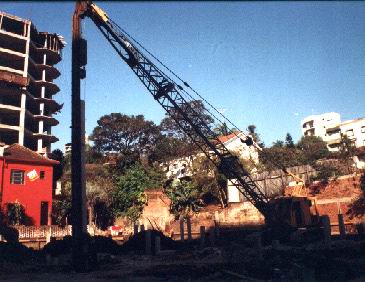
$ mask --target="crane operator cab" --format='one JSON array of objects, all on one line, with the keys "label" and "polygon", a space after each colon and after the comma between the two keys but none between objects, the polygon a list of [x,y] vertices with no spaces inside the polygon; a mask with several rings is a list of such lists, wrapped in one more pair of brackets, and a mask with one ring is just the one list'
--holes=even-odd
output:
[{"label": "crane operator cab", "polygon": [[308,234],[317,234],[314,236],[317,236],[320,229],[320,222],[315,197],[299,196],[285,196],[272,199],[269,203],[272,216],[266,218],[266,225],[271,231],[273,239],[288,239],[295,232],[299,233],[307,237],[312,236]]}]

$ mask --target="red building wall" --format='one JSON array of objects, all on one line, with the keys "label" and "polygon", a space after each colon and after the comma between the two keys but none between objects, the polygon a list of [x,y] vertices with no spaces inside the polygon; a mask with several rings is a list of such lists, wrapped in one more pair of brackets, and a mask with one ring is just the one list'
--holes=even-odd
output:
[{"label": "red building wall", "polygon": [[[32,219],[35,225],[40,225],[41,211],[41,202],[48,202],[48,224],[50,224],[52,205],[52,191],[53,169],[52,165],[25,163],[5,160],[0,158],[0,178],[2,190],[2,196],[1,205],[4,211],[7,203],[19,202],[25,209],[26,215]],[[24,184],[11,184],[11,169],[24,170]],[[44,179],[39,178],[31,181],[27,174],[34,169],[40,177],[40,171],[44,171]]]}]

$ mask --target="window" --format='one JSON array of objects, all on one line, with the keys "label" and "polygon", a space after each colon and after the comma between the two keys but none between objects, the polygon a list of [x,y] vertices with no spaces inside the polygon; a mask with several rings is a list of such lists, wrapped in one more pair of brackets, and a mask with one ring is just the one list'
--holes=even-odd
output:
[{"label": "window", "polygon": [[25,171],[19,170],[11,170],[11,184],[24,184],[24,175]]},{"label": "window", "polygon": [[347,130],[346,133],[347,136],[349,137],[354,135],[354,133],[352,129],[351,130]]},{"label": "window", "polygon": [[365,126],[362,126],[361,128],[361,132],[364,133],[365,133]]},{"label": "window", "polygon": [[45,171],[40,171],[40,179],[44,179],[45,177]]}]

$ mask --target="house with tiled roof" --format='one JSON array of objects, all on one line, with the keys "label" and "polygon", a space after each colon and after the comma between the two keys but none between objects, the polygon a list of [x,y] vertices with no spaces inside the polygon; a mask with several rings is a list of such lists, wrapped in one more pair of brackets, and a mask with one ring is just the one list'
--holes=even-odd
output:
[{"label": "house with tiled roof", "polygon": [[[237,131],[228,135],[218,137],[219,141],[223,143],[228,150],[242,159],[251,162],[249,163],[257,164],[259,160],[258,153],[257,149],[253,146],[247,146],[247,144],[242,141],[246,139],[245,135],[241,132]],[[166,176],[169,178],[182,178],[187,176],[191,176],[191,169],[194,159],[200,156],[204,156],[203,152],[198,154],[175,159],[170,161],[165,164],[166,170]]]},{"label": "house with tiled roof", "polygon": [[51,221],[53,178],[53,167],[59,162],[47,158],[25,147],[18,144],[13,144],[9,146],[0,145],[0,201],[2,210],[6,213],[9,206],[15,203],[19,204],[24,208],[26,216],[31,221],[27,222],[36,225],[49,225]]}]

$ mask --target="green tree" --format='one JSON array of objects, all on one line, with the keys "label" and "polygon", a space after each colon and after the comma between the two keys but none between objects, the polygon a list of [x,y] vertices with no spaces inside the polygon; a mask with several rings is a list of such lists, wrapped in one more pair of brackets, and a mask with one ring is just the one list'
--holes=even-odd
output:
[{"label": "green tree", "polygon": [[50,158],[59,162],[59,164],[55,165],[53,171],[53,181],[57,181],[58,180],[62,177],[65,163],[65,160],[63,152],[59,149],[56,149],[52,151],[50,155]]},{"label": "green tree", "polygon": [[227,206],[228,202],[227,195],[227,180],[225,176],[221,174],[209,159],[205,156],[198,156],[192,161],[192,175],[191,177],[193,185],[198,191],[197,192],[200,196],[204,204],[207,204],[211,202],[216,202],[218,201],[223,208]]},{"label": "green tree", "polygon": [[285,142],[285,146],[288,148],[294,148],[295,146],[294,141],[293,143],[293,139],[290,133],[287,133],[286,135]]},{"label": "green tree", "polygon": [[170,198],[171,202],[170,210],[175,214],[176,218],[184,218],[191,217],[193,213],[198,212],[203,205],[203,201],[201,200],[201,196],[198,188],[194,184],[194,183],[190,181],[174,179],[172,183],[165,188],[166,195]]},{"label": "green tree", "polygon": [[257,132],[256,130],[256,126],[254,125],[249,125],[247,129],[247,130],[249,134],[252,138],[254,142],[258,144],[261,148],[264,148],[265,146],[264,142],[262,141],[260,136]]},{"label": "green tree", "polygon": [[104,154],[109,153],[115,153],[121,156],[118,160],[122,162],[121,167],[131,164],[139,160],[140,152],[153,146],[161,135],[159,127],[155,125],[152,121],[145,120],[143,115],[130,116],[119,113],[110,113],[112,114],[102,116],[97,122],[98,124],[94,129],[90,138],[94,143],[95,149],[99,152]]},{"label": "green tree", "polygon": [[103,162],[104,158],[102,153],[98,152],[94,146],[86,145],[85,148],[85,163],[88,164],[99,164]]},{"label": "green tree", "polygon": [[72,205],[71,200],[71,191],[67,191],[69,192],[64,192],[60,195],[53,199],[52,208],[52,218],[53,224],[58,224],[56,225],[64,226],[72,223],[71,220],[71,209]]},{"label": "green tree", "polygon": [[347,173],[349,173],[353,172],[353,167],[354,163],[353,158],[356,154],[356,149],[355,145],[353,141],[347,137],[347,135],[342,134],[341,137],[341,141],[339,149],[338,156],[341,162],[347,169]]},{"label": "green tree", "polygon": [[111,195],[112,195],[114,190],[115,185],[114,180],[115,176],[108,169],[103,166],[93,164],[95,165],[88,165],[86,168],[86,195],[87,203],[89,214],[89,225],[93,222],[100,228],[104,229],[114,218],[106,209],[102,209],[99,207],[103,206],[108,209],[112,209],[112,204],[113,204]]},{"label": "green tree", "polygon": [[227,122],[224,122],[218,125],[213,129],[214,133],[218,135],[219,136],[226,136],[234,132],[233,131],[233,130],[229,128],[227,124],[225,123]]},{"label": "green tree", "polygon": [[156,169],[151,168],[147,170],[147,169],[136,163],[125,171],[123,175],[119,177],[113,194],[113,208],[115,216],[125,216],[132,221],[136,221],[142,213],[147,200],[144,192],[148,189],[161,187],[164,179],[162,174]]},{"label": "green tree", "polygon": [[16,202],[14,203],[8,203],[6,204],[7,216],[6,214],[8,224],[11,225],[30,225],[32,224],[32,220],[26,215],[24,207],[20,203]]},{"label": "green tree", "polygon": [[360,185],[361,193],[356,200],[349,205],[349,209],[347,213],[350,217],[351,218],[357,218],[361,220],[364,217],[365,213],[365,171],[363,171],[361,176],[360,179]]},{"label": "green tree", "polygon": [[259,154],[259,158],[261,163],[263,163],[266,169],[271,171],[272,170],[287,168],[303,164],[304,155],[302,151],[296,148],[291,148],[275,146],[270,147],[272,148],[264,148]]},{"label": "green tree", "polygon": [[284,146],[284,141],[280,140],[278,140],[274,142],[273,143],[272,147],[281,148],[285,147]]},{"label": "green tree", "polygon": [[149,157],[150,157],[151,162],[165,162],[173,159],[182,157],[190,155],[194,153],[197,149],[194,145],[190,144],[190,141],[185,140],[176,138],[172,136],[163,135],[157,140],[155,145]]},{"label": "green tree", "polygon": [[[198,151],[198,147],[193,143],[191,139],[181,128],[178,124],[183,124],[187,126],[191,130],[193,129],[186,123],[185,118],[178,110],[172,109],[165,117],[160,123],[160,127],[161,131],[165,138],[162,141],[159,148],[167,148],[171,145],[165,146],[168,144],[179,145],[173,147],[174,149],[172,152],[178,157],[190,155],[194,154]],[[201,100],[194,100],[187,103],[181,106],[181,107],[185,113],[194,124],[199,124],[203,122],[211,129],[214,123],[214,119],[208,114]],[[174,157],[169,151],[164,152],[170,155],[168,156]],[[207,132],[204,132],[204,128],[202,128],[203,134],[207,134]]]},{"label": "green tree", "polygon": [[321,137],[313,136],[303,136],[299,141],[297,145],[297,146],[302,152],[304,157],[303,162],[303,164],[313,164],[318,160],[324,158],[330,157],[330,153],[325,142],[323,141]]}]

